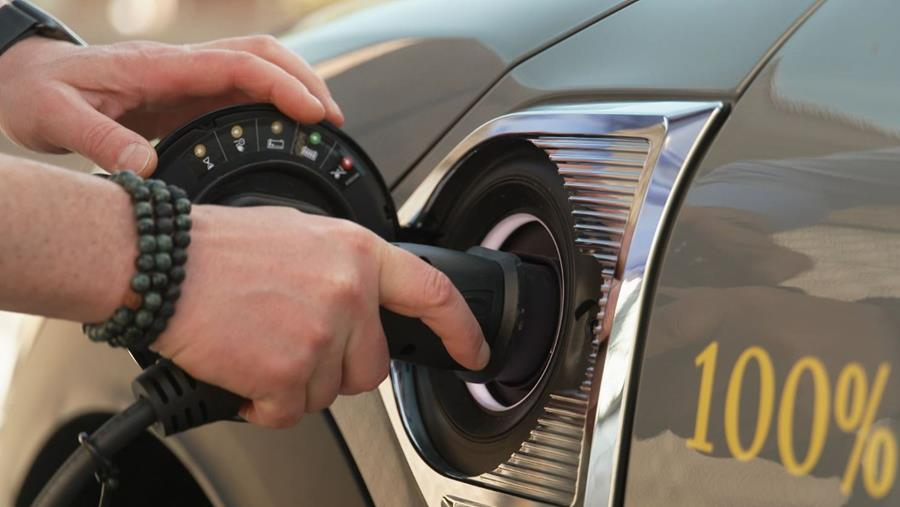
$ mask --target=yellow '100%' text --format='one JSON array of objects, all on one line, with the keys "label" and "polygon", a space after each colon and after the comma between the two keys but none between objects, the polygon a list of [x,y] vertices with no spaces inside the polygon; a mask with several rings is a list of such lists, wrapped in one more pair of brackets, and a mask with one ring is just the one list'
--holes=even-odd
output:
[{"label": "yellow '100%' text", "polygon": [[[799,476],[808,474],[815,468],[823,453],[832,417],[840,431],[855,434],[853,446],[844,471],[841,487],[843,493],[848,495],[852,492],[857,475],[861,475],[866,494],[875,499],[884,498],[892,489],[897,473],[897,440],[888,426],[873,427],[890,373],[890,363],[879,364],[871,385],[865,369],[857,362],[849,362],[838,375],[832,399],[830,378],[822,361],[812,356],[804,356],[794,363],[785,380],[777,409],[777,447],[782,464],[789,473]],[[776,406],[776,377],[772,359],[765,349],[751,345],[739,355],[732,368],[726,391],[724,411],[724,434],[729,453],[738,461],[748,461],[758,456],[768,437]],[[686,443],[688,447],[706,453],[713,452],[713,443],[708,439],[713,387],[718,356],[718,342],[712,341],[695,359],[695,364],[701,371],[694,434]],[[806,453],[798,457],[794,442],[794,415],[799,382],[806,373],[811,377],[813,388],[812,421]],[[756,421],[749,444],[742,443],[739,417],[744,378],[751,362],[755,363],[759,378],[759,396]]]}]

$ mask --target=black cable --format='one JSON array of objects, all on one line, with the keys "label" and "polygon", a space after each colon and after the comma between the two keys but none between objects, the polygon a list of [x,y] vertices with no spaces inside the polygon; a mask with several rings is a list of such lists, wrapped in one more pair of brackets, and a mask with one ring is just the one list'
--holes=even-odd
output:
[{"label": "black cable", "polygon": [[[112,417],[88,438],[89,445],[80,445],[50,479],[33,503],[31,507],[59,507],[69,505],[90,480],[96,470],[101,469],[106,464],[98,463],[98,459],[108,460],[110,456],[119,451],[138,436],[156,421],[156,415],[151,404],[145,398],[140,398],[125,410]],[[95,451],[88,450],[91,446]]]},{"label": "black cable", "polygon": [[140,374],[132,383],[132,389],[137,399],[131,406],[111,418],[90,436],[79,435],[79,446],[47,483],[33,503],[31,507],[58,507],[68,505],[94,475],[102,485],[101,504],[109,501],[110,491],[116,486],[115,471],[111,457],[135,439],[151,425],[156,424],[157,431],[166,436],[209,423],[224,420],[236,420],[237,411],[246,400],[223,389],[195,380],[167,359],[161,359]]}]

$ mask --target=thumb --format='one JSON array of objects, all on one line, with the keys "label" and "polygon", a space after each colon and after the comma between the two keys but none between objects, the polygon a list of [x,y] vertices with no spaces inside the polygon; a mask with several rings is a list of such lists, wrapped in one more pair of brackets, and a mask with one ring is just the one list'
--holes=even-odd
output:
[{"label": "thumb", "polygon": [[49,125],[48,137],[55,140],[59,146],[78,153],[90,159],[107,171],[128,170],[145,177],[152,173],[156,166],[157,160],[155,150],[145,138],[98,111],[83,101],[75,101],[62,115]]}]

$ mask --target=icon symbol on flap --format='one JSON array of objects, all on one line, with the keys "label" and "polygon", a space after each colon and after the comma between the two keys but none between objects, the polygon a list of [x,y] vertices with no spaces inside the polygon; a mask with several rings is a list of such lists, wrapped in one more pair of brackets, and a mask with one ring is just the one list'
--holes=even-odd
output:
[{"label": "icon symbol on flap", "polygon": [[242,137],[233,141],[235,148],[240,152],[244,152],[245,148],[246,142],[245,138]]},{"label": "icon symbol on flap", "polygon": [[306,157],[312,161],[316,161],[318,155],[317,151],[305,146],[301,148],[300,155]]},{"label": "icon symbol on flap", "polygon": [[272,149],[283,150],[285,146],[285,141],[282,139],[276,139],[269,138],[267,141],[267,149]]}]

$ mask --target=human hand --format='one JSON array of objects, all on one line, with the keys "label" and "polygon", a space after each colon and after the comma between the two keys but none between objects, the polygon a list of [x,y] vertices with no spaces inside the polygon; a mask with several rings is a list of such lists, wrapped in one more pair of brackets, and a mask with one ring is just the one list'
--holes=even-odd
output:
[{"label": "human hand", "polygon": [[295,423],[305,413],[328,407],[338,394],[352,394],[373,389],[388,375],[389,352],[379,316],[379,305],[403,315],[421,318],[442,340],[452,357],[467,368],[482,369],[488,362],[489,350],[478,324],[461,295],[445,275],[413,255],[386,242],[368,230],[345,220],[303,214],[290,208],[263,207],[238,209],[198,205],[193,210],[192,242],[182,296],[167,329],[152,347],[199,379],[225,388],[251,401],[240,414],[250,422],[280,428]]},{"label": "human hand", "polygon": [[17,43],[0,57],[0,129],[15,142],[30,149],[54,153],[78,152],[109,171],[129,169],[145,177],[156,168],[156,154],[147,139],[160,137],[202,113],[229,105],[251,102],[270,102],[296,121],[313,123],[326,119],[340,126],[344,118],[325,84],[307,64],[270,36],[251,36],[186,46],[175,46],[151,42],[130,42],[101,46],[77,46],[67,42],[33,37]]}]

